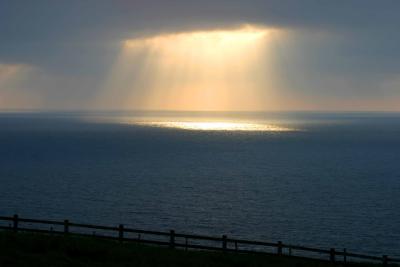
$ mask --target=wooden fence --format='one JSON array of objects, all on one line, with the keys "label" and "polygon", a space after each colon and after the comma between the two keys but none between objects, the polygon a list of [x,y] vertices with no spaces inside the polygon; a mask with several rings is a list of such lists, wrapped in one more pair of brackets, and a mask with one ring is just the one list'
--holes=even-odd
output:
[{"label": "wooden fence", "polygon": [[[68,220],[60,221],[21,218],[17,215],[10,217],[0,216],[0,221],[6,222],[6,225],[0,225],[0,229],[18,232],[20,231],[53,234],[93,236],[100,238],[112,239],[127,242],[133,242],[166,246],[171,248],[194,249],[240,253],[258,253],[272,255],[278,255],[284,257],[294,257],[306,259],[311,259],[345,264],[351,262],[364,261],[380,263],[384,266],[400,263],[400,259],[391,258],[386,255],[380,256],[374,256],[348,252],[346,249],[338,250],[334,248],[328,249],[313,248],[301,246],[285,244],[280,241],[276,242],[267,242],[228,238],[225,234],[220,237],[176,233],[174,230],[167,232],[142,230],[127,228],[121,224],[116,227],[93,225],[89,224],[73,223]],[[92,230],[91,234],[88,229]]]}]

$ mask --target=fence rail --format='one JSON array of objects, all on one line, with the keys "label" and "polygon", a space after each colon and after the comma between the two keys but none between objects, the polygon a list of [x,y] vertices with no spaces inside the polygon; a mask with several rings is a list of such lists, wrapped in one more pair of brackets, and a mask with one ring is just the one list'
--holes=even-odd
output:
[{"label": "fence rail", "polygon": [[[128,228],[121,224],[115,227],[76,223],[73,223],[68,220],[61,221],[20,218],[17,214],[11,217],[0,216],[0,221],[10,222],[8,226],[4,226],[0,225],[0,229],[5,230],[42,233],[61,234],[69,234],[85,236],[94,236],[101,238],[112,239],[127,242],[134,242],[166,246],[173,248],[195,249],[242,253],[259,253],[271,255],[312,259],[327,261],[334,263],[346,263],[352,261],[363,260],[372,261],[376,263],[381,262],[383,266],[400,263],[400,259],[393,258],[386,255],[380,256],[374,256],[347,252],[346,248],[341,251],[334,248],[328,249],[313,248],[295,245],[285,244],[280,241],[276,242],[266,242],[229,238],[225,235],[218,237],[189,234],[176,233],[172,230],[168,232],[152,231]],[[75,231],[71,231],[71,228],[87,229],[105,231],[111,231],[115,235],[107,235],[96,233],[94,230],[92,233]],[[20,227],[23,223],[52,226],[50,228],[42,229],[38,227]],[[54,227],[61,227],[63,230],[54,230]],[[138,236],[132,237],[128,237],[128,235],[136,234]],[[142,235],[152,237],[147,239],[142,237]],[[160,240],[154,237],[163,238],[165,240]],[[208,241],[204,244],[198,242]],[[315,253],[310,256],[309,253]],[[181,242],[184,238],[184,243]]]}]

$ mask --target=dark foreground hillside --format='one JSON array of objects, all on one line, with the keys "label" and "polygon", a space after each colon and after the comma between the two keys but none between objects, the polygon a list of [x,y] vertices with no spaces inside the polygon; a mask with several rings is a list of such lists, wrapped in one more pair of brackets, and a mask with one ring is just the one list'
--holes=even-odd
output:
[{"label": "dark foreground hillside", "polygon": [[[249,255],[217,252],[189,251],[177,250],[166,248],[141,245],[129,243],[120,243],[113,241],[97,239],[90,237],[68,237],[39,234],[0,232],[0,266],[95,266],[141,266],[145,267],[164,266],[219,266],[223,267],[246,266],[274,266],[278,267],[289,266],[297,267],[304,266],[318,267],[331,266],[336,266],[330,263],[310,260],[304,260],[274,256],[258,255]],[[378,265],[371,265],[357,264],[356,266],[380,266]]]}]

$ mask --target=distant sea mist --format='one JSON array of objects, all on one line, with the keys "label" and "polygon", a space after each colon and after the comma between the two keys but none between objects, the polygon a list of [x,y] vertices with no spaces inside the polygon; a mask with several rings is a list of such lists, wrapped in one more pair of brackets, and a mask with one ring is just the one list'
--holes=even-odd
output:
[{"label": "distant sea mist", "polygon": [[288,112],[284,113],[204,112],[43,112],[30,113],[3,112],[0,117],[0,213],[7,216],[16,213],[24,217],[59,219],[68,219],[72,221],[114,225],[121,223],[138,228],[161,230],[177,229],[181,232],[215,235],[226,234],[233,237],[277,241],[311,246],[345,248],[352,251],[380,255],[384,253],[398,257],[400,244],[400,167],[400,113],[334,113]]}]

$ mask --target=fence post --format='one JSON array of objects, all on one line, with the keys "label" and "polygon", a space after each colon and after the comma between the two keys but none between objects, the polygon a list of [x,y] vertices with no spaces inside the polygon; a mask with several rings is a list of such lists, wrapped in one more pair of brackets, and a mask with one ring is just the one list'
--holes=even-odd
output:
[{"label": "fence post", "polygon": [[280,257],[282,255],[282,251],[283,245],[281,241],[278,241],[277,249],[277,253]]},{"label": "fence post", "polygon": [[345,266],[347,263],[347,251],[345,247],[343,250],[343,260]]},{"label": "fence post", "polygon": [[16,214],[14,214],[13,219],[13,228],[14,232],[17,232],[18,230],[18,215]]},{"label": "fence post", "polygon": [[222,237],[222,248],[224,252],[226,251],[227,247],[227,237],[228,236],[224,235]]},{"label": "fence post", "polygon": [[69,220],[65,219],[67,220],[64,220],[64,233],[67,234],[69,233]]},{"label": "fence post", "polygon": [[170,248],[175,248],[175,232],[174,230],[170,230]]},{"label": "fence post", "polygon": [[335,263],[335,250],[336,249],[332,248],[330,250],[330,261],[333,263]]},{"label": "fence post", "polygon": [[383,261],[383,265],[384,267],[388,266],[388,256],[387,255],[383,255],[382,259]]},{"label": "fence post", "polygon": [[118,228],[119,236],[119,241],[122,242],[123,240],[124,227],[123,224],[120,224]]}]

